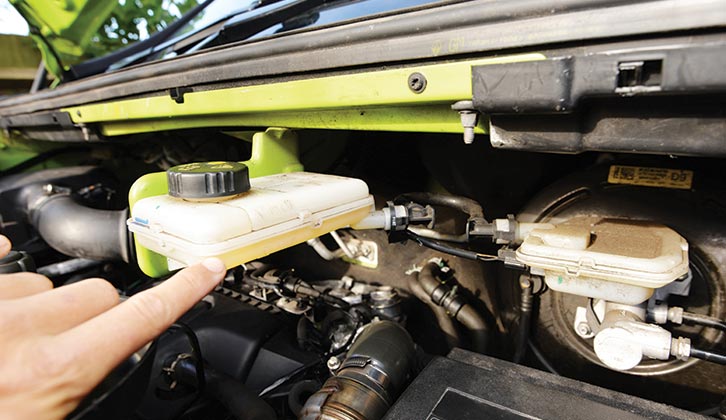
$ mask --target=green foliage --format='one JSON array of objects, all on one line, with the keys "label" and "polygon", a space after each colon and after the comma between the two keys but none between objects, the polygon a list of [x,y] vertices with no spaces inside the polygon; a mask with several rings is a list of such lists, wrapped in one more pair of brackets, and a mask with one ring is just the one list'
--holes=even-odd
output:
[{"label": "green foliage", "polygon": [[104,55],[146,38],[154,33],[162,30],[198,4],[198,0],[118,0],[118,4],[98,31],[91,39],[90,43],[85,50],[85,55],[90,58]]}]

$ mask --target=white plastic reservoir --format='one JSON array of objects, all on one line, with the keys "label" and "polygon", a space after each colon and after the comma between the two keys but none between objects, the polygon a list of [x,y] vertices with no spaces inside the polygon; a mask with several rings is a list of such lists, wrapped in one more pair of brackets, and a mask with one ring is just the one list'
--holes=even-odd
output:
[{"label": "white plastic reservoir", "polygon": [[636,305],[649,299],[655,289],[662,287],[687,274],[689,267],[688,242],[675,231],[665,226],[648,222],[591,217],[577,217],[561,224],[533,230],[527,237],[516,252],[517,260],[531,267],[532,273],[543,275],[548,286],[553,290],[625,304]]},{"label": "white plastic reservoir", "polygon": [[357,179],[321,174],[299,172],[274,175],[250,179],[250,190],[232,198],[212,201],[191,201],[166,195],[146,198],[138,201],[132,209],[132,216],[128,221],[128,226],[140,244],[170,259],[170,268],[175,265],[190,265],[211,256],[221,258],[228,267],[233,267],[358,222],[367,216],[375,207],[365,182]]}]

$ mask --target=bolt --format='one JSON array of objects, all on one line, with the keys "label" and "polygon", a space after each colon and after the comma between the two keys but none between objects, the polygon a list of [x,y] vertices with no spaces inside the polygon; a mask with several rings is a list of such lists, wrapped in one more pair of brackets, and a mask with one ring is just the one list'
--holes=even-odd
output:
[{"label": "bolt", "polygon": [[408,80],[408,86],[410,90],[417,94],[422,93],[425,89],[427,85],[427,80],[425,76],[420,73],[416,72],[409,75]]},{"label": "bolt", "polygon": [[588,324],[583,322],[583,323],[578,324],[577,329],[578,334],[582,336],[588,336],[593,332]]},{"label": "bolt", "polygon": [[335,356],[333,356],[328,359],[326,364],[328,368],[331,372],[335,372],[341,366],[341,362],[339,358]]},{"label": "bolt", "polygon": [[452,105],[452,109],[459,112],[462,125],[464,129],[464,134],[463,138],[465,144],[472,144],[475,137],[475,129],[479,121],[479,112],[474,107],[472,101],[459,101]]},{"label": "bolt", "polygon": [[53,194],[54,190],[54,188],[52,184],[45,184],[44,186],[43,184],[42,190],[44,194],[49,195]]},{"label": "bolt", "polygon": [[471,144],[474,142],[475,134],[475,128],[478,122],[478,118],[479,114],[475,111],[460,111],[460,115],[462,124],[464,129],[464,134],[463,139],[465,144]]}]

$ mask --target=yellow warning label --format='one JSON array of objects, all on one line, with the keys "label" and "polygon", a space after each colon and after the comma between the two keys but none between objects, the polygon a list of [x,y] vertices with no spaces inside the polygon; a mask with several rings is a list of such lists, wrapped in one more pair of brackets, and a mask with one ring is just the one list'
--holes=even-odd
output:
[{"label": "yellow warning label", "polygon": [[679,189],[691,189],[693,178],[693,171],[687,170],[659,168],[628,166],[612,165],[609,171],[608,182],[614,184],[622,184]]}]

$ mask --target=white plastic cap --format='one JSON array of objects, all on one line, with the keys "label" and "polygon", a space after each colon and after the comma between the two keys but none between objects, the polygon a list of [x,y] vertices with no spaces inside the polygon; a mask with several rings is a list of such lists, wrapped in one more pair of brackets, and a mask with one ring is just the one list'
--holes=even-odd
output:
[{"label": "white plastic cap", "polygon": [[614,370],[623,371],[631,369],[635,367],[641,362],[643,355],[643,347],[632,337],[633,333],[623,328],[617,327],[610,327],[602,330],[595,336],[594,343],[594,349],[599,359],[607,366]]}]

